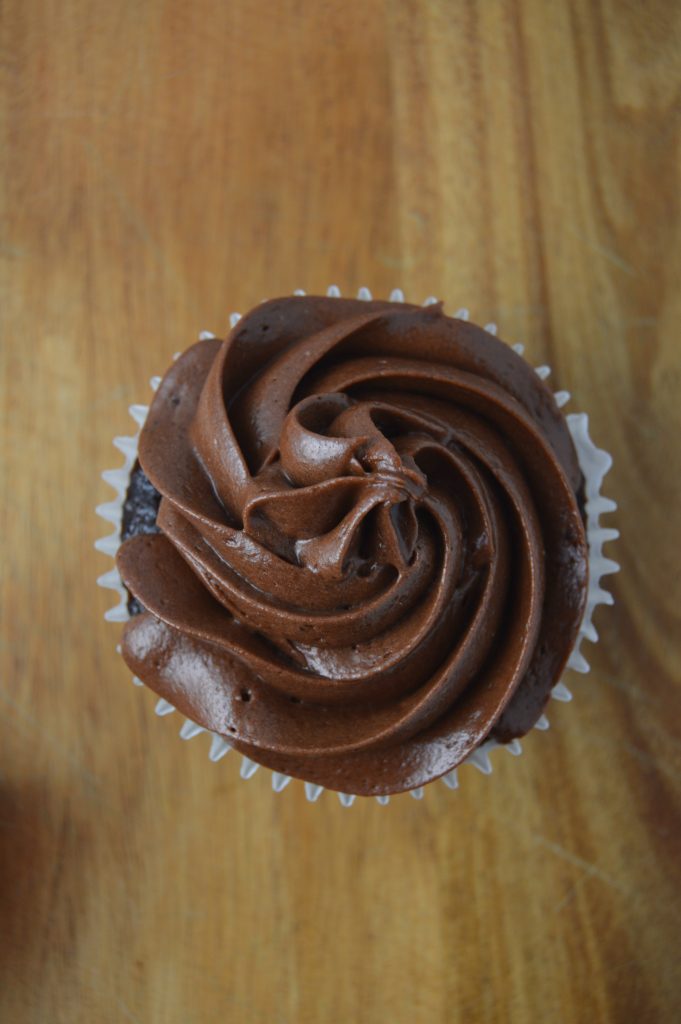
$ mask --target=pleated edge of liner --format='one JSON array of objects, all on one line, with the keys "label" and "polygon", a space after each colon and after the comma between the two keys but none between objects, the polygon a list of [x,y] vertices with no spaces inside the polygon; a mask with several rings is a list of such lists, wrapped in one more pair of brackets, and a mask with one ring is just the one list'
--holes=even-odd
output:
[{"label": "pleated edge of liner", "polygon": [[[595,608],[602,604],[613,605],[613,595],[602,586],[602,577],[620,571],[618,563],[603,555],[603,545],[619,536],[618,530],[601,526],[600,515],[616,511],[616,503],[601,494],[601,486],[612,465],[611,455],[593,444],[588,432],[588,413],[576,413],[565,416],[585,479],[586,527],[589,550],[589,584],[585,611],[577,640],[568,660],[566,667],[584,675],[591,668],[581,651],[582,641],[598,642],[598,634],[592,621]],[[94,548],[115,560],[120,541],[123,507],[131,472],[137,457],[139,435],[148,413],[149,405],[136,404],[129,406],[129,412],[138,427],[135,435],[114,437],[113,445],[125,456],[123,466],[102,472],[102,479],[115,490],[115,499],[97,506],[95,513],[114,527],[113,533],[96,541]],[[115,564],[113,568],[97,578],[98,585],[116,592],[119,602],[103,614],[106,622],[128,622],[127,594]],[[501,746],[514,756],[520,756],[523,748],[518,738],[504,745],[489,738],[469,755],[459,767],[470,764],[486,776],[492,773],[491,751]],[[209,758],[216,763],[233,748],[220,734],[211,733]],[[180,730],[180,738],[187,740],[209,731],[186,718]],[[571,702],[572,694],[562,680],[552,688],[551,697],[560,702]],[[242,779],[250,779],[261,766],[243,754],[240,772]],[[272,771],[272,790],[280,793],[292,780],[292,776]],[[304,781],[305,796],[309,802],[316,802],[325,789],[319,785]],[[157,701],[154,712],[162,717],[175,711],[174,706],[162,698]],[[450,789],[458,789],[458,767],[440,779]],[[355,801],[355,794],[336,793],[341,805],[349,808]],[[559,407],[563,407],[571,398],[568,391],[558,391],[553,395]],[[544,732],[551,724],[543,713],[532,728]],[[369,301],[373,296],[367,287],[358,290],[357,299]],[[394,288],[389,301],[405,302],[403,291]],[[552,371],[543,364],[534,370],[545,381]],[[425,786],[407,792],[413,799],[423,799]],[[469,311],[463,307],[453,314],[454,318],[469,320]],[[333,284],[327,291],[328,297],[341,297],[340,289]],[[487,322],[483,329],[496,336],[497,324]],[[159,387],[161,377],[152,377],[149,384],[154,392]],[[229,319],[231,328],[237,324],[241,315],[233,312]],[[390,796],[376,796],[377,802],[382,805],[389,804]],[[201,331],[199,341],[215,337],[211,332]],[[511,346],[521,357],[524,352],[523,344],[515,344]],[[431,295],[422,304],[428,306],[440,301]],[[142,681],[133,676],[135,685],[143,686]],[[304,295],[305,291],[298,289],[293,294]]]}]

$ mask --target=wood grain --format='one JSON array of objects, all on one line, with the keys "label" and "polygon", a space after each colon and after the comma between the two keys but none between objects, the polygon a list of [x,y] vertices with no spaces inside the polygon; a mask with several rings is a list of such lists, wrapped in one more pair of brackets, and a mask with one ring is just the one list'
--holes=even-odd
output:
[{"label": "wood grain", "polygon": [[[7,0],[2,11],[2,633],[0,689],[0,1019],[15,1024],[135,1024],[441,1022],[674,1022],[681,1019],[681,717],[679,697],[681,570],[679,159],[680,8],[670,1],[533,0],[358,2],[120,0]],[[223,333],[229,312],[299,287],[318,292],[333,281],[349,294],[365,283],[380,297],[398,284],[415,300],[435,293],[526,344],[530,359],[554,366],[554,382],[590,412],[593,437],[615,455],[608,491],[619,501],[615,608],[599,610],[592,674],[574,679],[575,703],[551,706],[552,731],[531,736],[519,761],[500,752],[491,779],[465,768],[458,794],[434,785],[421,803],[402,797],[384,809],[370,801],[346,810],[329,793],[311,807],[298,784],[275,796],[263,771],[244,784],[232,759],[209,764],[204,737],[182,744],[174,718],[156,719],[152,694],[135,689],[114,650],[119,628],[101,621],[110,600],[93,582],[108,566],[91,545],[102,529],[91,510],[110,496],[98,473],[117,462],[110,438],[131,428],[125,409],[148,395],[148,379],[204,328]]]}]

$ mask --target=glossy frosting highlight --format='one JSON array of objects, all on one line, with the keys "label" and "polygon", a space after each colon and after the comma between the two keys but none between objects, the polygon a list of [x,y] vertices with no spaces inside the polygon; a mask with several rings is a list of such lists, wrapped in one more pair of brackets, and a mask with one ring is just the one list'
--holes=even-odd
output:
[{"label": "glossy frosting highlight", "polygon": [[118,566],[126,585],[146,610],[126,626],[122,653],[133,672],[161,696],[260,764],[341,792],[374,795],[412,789],[450,771],[490,734],[505,742],[530,730],[566,664],[582,619],[587,585],[587,550],[578,498],[582,480],[570,433],[549,389],[510,347],[473,324],[447,317],[440,307],[317,297],[291,297],[262,303],[239,322],[225,341],[202,340],[175,361],[160,385],[141,435],[138,458],[161,498],[157,522],[162,533],[132,537],[119,549]]}]

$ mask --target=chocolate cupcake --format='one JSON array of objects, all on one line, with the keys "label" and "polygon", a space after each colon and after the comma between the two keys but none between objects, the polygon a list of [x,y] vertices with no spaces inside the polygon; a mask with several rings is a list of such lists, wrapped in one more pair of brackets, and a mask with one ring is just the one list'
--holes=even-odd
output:
[{"label": "chocolate cupcake", "polygon": [[294,296],[265,302],[235,321],[225,341],[207,335],[177,358],[159,383],[152,405],[130,410],[143,428],[138,439],[117,439],[127,465],[104,476],[117,489],[120,501],[99,509],[118,529],[98,546],[116,556],[117,568],[99,581],[120,591],[122,601],[107,617],[126,621],[121,653],[135,677],[160,695],[159,714],[178,708],[187,718],[182,735],[211,732],[213,760],[233,748],[243,755],[242,775],[268,766],[277,790],[293,778],[304,780],[310,800],[329,787],[347,804],[357,795],[385,798],[406,791],[420,797],[426,784],[439,778],[456,787],[456,768],[466,760],[489,772],[489,750],[496,745],[520,753],[519,737],[548,724],[543,711],[550,697],[570,699],[561,677],[566,667],[589,671],[579,647],[582,638],[596,639],[590,617],[596,604],[612,602],[598,579],[618,566],[602,556],[602,544],[618,534],[599,527],[598,515],[615,507],[599,491],[611,460],[588,440],[586,416],[563,416],[567,392],[554,395],[544,382],[548,368],[533,369],[494,330],[469,324],[465,310],[449,318],[439,302],[374,301],[364,288],[357,299],[344,299],[332,288],[327,296]]}]

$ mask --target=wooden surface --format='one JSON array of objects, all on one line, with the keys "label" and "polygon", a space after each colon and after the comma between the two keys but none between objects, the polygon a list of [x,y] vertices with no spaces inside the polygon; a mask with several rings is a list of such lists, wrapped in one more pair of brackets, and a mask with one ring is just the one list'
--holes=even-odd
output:
[{"label": "wooden surface", "polygon": [[[681,719],[679,693],[680,540],[679,16],[678,4],[525,0],[459,2],[134,2],[11,0],[3,5],[2,422],[2,632],[0,691],[0,1020],[9,1024],[242,1024],[389,1024],[481,1022],[675,1022],[681,1019]],[[596,614],[602,643],[589,651],[592,675],[572,678],[575,702],[550,707],[551,731],[531,735],[519,760],[499,752],[491,779],[465,768],[459,793],[432,786],[421,803],[405,798],[343,809],[331,794],[309,806],[298,783],[276,796],[264,771],[243,783],[232,756],[213,766],[203,737],[182,744],[176,716],[156,718],[153,695],[135,688],[115,651],[119,627],[101,621],[111,597],[93,584],[108,563],[91,545],[103,529],[92,508],[111,496],[98,473],[119,462],[110,438],[132,429],[125,408],[148,397],[148,380],[203,329],[224,332],[228,313],[301,286],[316,292],[333,282],[349,294],[365,283],[380,297],[397,285],[418,301],[433,293],[526,344],[530,359],[554,366],[554,386],[567,388],[591,415],[592,435],[616,457],[607,490],[619,503],[620,541],[607,552],[624,564],[613,584],[617,605]]]}]

